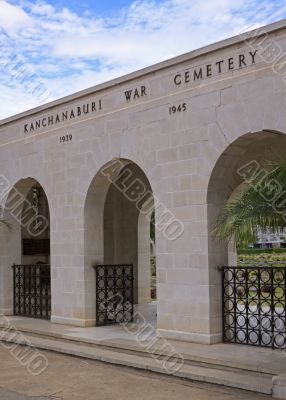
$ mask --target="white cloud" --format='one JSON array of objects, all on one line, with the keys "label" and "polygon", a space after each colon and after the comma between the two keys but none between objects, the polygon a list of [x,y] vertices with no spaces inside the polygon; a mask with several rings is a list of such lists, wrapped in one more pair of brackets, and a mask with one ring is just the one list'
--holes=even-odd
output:
[{"label": "white cloud", "polygon": [[19,7],[10,4],[2,0],[0,3],[0,27],[10,34],[14,34],[20,30],[24,28],[31,23],[31,19],[28,14]]},{"label": "white cloud", "polygon": [[[126,73],[233,35],[244,30],[251,25],[259,26],[286,16],[286,6],[284,0],[271,1],[267,0],[176,0],[135,0],[129,7],[125,7],[119,13],[101,19],[91,13],[77,14],[66,8],[62,9],[58,8],[49,1],[9,0],[0,0],[0,32],[4,32],[7,43],[13,51],[28,63],[32,64],[40,79],[45,81],[51,94],[51,98],[56,98]],[[17,99],[14,103],[13,113],[36,104],[38,100],[26,93],[30,101],[23,97],[22,89],[14,82],[13,90],[9,88],[13,82],[10,77],[2,75],[1,83],[5,86],[5,78],[9,85],[0,95],[1,104],[8,104],[5,99],[13,96]],[[0,117],[11,115],[11,107],[7,105],[0,112]]]},{"label": "white cloud", "polygon": [[40,2],[39,3],[33,4],[31,6],[31,10],[32,14],[46,16],[52,16],[55,10],[53,6],[49,4]]},{"label": "white cloud", "polygon": [[20,88],[16,86],[17,87],[10,87],[0,82],[0,93],[1,104],[0,113],[0,117],[4,118],[26,110],[35,107],[39,104],[38,99],[30,95]]}]

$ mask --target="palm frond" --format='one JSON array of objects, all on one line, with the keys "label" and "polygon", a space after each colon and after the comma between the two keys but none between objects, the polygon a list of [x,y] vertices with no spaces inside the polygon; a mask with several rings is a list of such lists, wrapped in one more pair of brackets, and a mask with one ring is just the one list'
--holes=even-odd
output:
[{"label": "palm frond", "polygon": [[286,226],[286,159],[281,156],[277,156],[274,160],[270,160],[265,163],[265,170],[268,172],[263,175],[259,174],[249,183],[245,191],[241,193],[234,198],[226,201],[226,202],[218,216],[215,224],[211,232],[213,236],[221,240],[228,240],[233,239],[237,245],[245,245],[255,240],[257,226],[263,229],[269,229],[274,232],[278,232]]}]

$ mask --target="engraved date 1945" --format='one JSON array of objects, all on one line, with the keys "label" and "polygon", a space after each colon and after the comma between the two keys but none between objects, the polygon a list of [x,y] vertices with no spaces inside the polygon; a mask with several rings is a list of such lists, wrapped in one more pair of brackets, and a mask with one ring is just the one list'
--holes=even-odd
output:
[{"label": "engraved date 1945", "polygon": [[182,103],[182,104],[170,106],[169,109],[169,114],[172,115],[177,113],[184,112],[187,110],[187,105],[186,103]]}]

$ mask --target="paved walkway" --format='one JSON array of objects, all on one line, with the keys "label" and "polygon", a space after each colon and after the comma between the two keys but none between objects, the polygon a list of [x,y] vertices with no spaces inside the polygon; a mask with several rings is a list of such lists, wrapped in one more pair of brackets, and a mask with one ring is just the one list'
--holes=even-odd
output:
[{"label": "paved walkway", "polygon": [[31,396],[23,394],[18,393],[14,391],[11,391],[6,389],[0,388],[0,399],[11,400],[34,400],[47,400],[47,397],[34,397],[34,395],[31,399]]},{"label": "paved walkway", "polygon": [[0,346],[0,400],[7,400],[115,400],[135,399],[140,400],[219,400],[267,400],[271,397],[232,389],[222,388],[218,386],[189,382],[175,378],[160,375],[102,363],[48,352],[41,352],[48,358],[48,367],[40,376],[33,376],[5,349]]}]

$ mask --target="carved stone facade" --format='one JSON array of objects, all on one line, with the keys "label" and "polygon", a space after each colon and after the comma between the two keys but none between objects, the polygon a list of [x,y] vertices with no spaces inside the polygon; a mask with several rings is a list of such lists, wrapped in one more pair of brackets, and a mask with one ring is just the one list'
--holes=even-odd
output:
[{"label": "carved stone facade", "polygon": [[[49,223],[52,309],[51,322],[87,326],[95,325],[95,282],[93,265],[103,263],[133,263],[135,267],[135,297],[139,303],[149,301],[150,257],[149,223],[144,214],[144,201],[138,206],[136,196],[145,191],[151,194],[156,219],[164,209],[177,225],[177,231],[183,228],[178,237],[174,235],[170,223],[162,220],[156,231],[158,331],[168,337],[204,343],[221,342],[222,332],[221,280],[217,266],[228,263],[228,245],[213,240],[210,231],[218,211],[225,200],[244,180],[238,169],[253,161],[260,163],[272,149],[283,150],[286,145],[286,85],[283,74],[283,59],[277,64],[264,49],[277,46],[286,53],[286,27],[284,22],[271,25],[261,30],[215,44],[64,98],[0,122],[0,160],[2,204],[14,204],[6,209],[4,215],[12,224],[12,230],[0,229],[0,311],[9,314],[13,313],[12,265],[26,262],[22,249],[23,230],[12,197],[17,193],[27,200],[35,184],[43,188],[49,207]],[[110,183],[109,171],[118,166],[116,177],[117,187]],[[124,181],[123,170],[129,175]],[[20,203],[18,213],[23,209]]]}]

